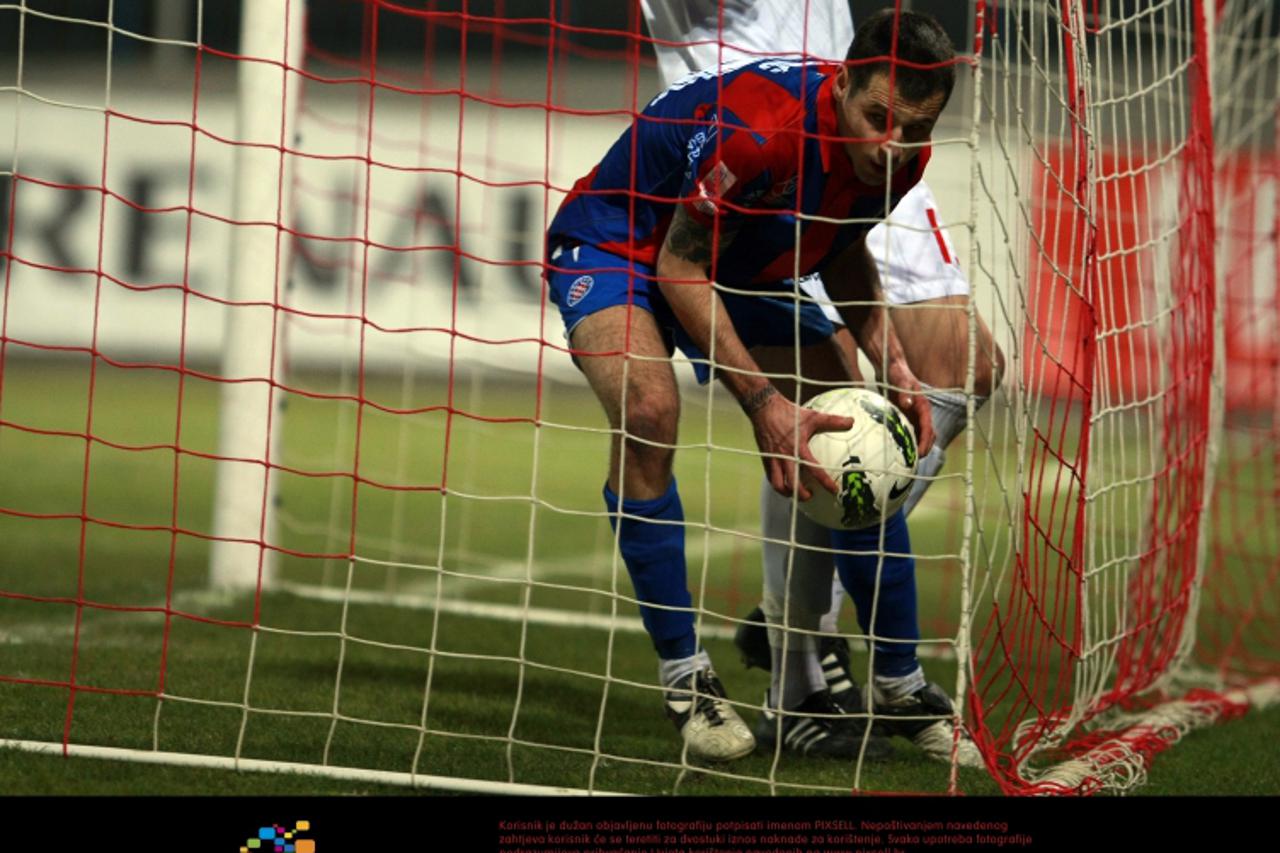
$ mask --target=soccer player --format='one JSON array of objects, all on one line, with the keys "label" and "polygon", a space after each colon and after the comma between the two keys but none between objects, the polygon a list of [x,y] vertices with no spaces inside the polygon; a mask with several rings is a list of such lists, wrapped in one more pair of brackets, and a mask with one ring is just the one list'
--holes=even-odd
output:
[{"label": "soccer player", "polygon": [[[869,221],[880,219],[918,181],[928,156],[927,141],[954,85],[953,48],[941,28],[929,17],[904,12],[899,22],[868,23],[849,49],[850,66],[829,67],[769,60],[687,77],[656,97],[590,173],[577,182],[549,227],[547,280],[551,297],[561,311],[575,360],[602,404],[614,433],[604,498],[656,652],[668,710],[691,756],[726,761],[749,754],[756,740],[727,701],[707,655],[697,642],[686,579],[683,514],[671,468],[680,404],[669,356],[677,346],[691,358],[702,382],[715,370],[752,422],[767,480],[782,497],[811,498],[799,477],[798,462],[814,462],[807,441],[816,431],[848,429],[851,421],[799,407],[763,375],[755,356],[785,351],[813,382],[848,382],[851,368],[833,339],[833,326],[814,302],[796,299],[792,276],[822,270],[841,317],[916,429],[922,453],[932,446],[931,417],[881,299],[875,266],[864,240]],[[810,714],[838,713],[824,688],[802,710]],[[901,637],[901,630],[880,620],[867,627],[879,637]],[[892,86],[887,58],[893,52],[913,64],[896,69]],[[806,724],[836,727],[847,720],[803,717]],[[835,483],[820,469],[812,469],[821,486],[835,492]],[[849,551],[842,532],[833,534],[832,545]],[[881,658],[903,657],[890,641]]]},{"label": "soccer player", "polygon": [[[761,496],[765,600],[739,629],[736,640],[748,663],[772,671],[769,704],[799,711],[825,685],[839,707],[856,716],[865,708],[861,690],[851,671],[848,643],[835,633],[843,596],[841,579],[832,580],[832,557],[825,550],[829,534],[801,513],[794,516],[795,550],[782,544],[792,537],[792,505],[765,484]],[[893,306],[916,305],[912,310],[894,310],[894,323],[911,366],[924,385],[936,433],[934,448],[919,462],[917,479],[903,513],[909,514],[945,463],[945,447],[963,431],[967,418],[964,388],[968,363],[968,284],[945,233],[939,229],[934,198],[924,181],[918,182],[892,211],[893,228],[878,224],[866,237],[887,301]],[[641,0],[666,85],[685,74],[766,56],[840,58],[854,33],[848,0]],[[896,675],[877,664],[873,686],[878,712],[897,716],[876,729],[906,736],[936,757],[949,760],[952,752],[951,705],[942,689],[927,683],[913,653]],[[878,572],[883,593],[879,607],[901,606],[906,612],[893,622],[904,639],[918,636],[915,620],[914,563],[889,556],[880,572],[875,543],[868,543],[864,556],[844,558],[858,564],[850,572],[862,589],[855,597],[863,627]],[[782,720],[783,746],[803,752],[843,756],[859,745],[830,725],[795,717]],[[983,405],[999,381],[1003,358],[979,316],[974,395],[976,409]],[[819,300],[836,327],[836,339],[857,371],[852,339],[829,302],[818,275],[801,280],[800,288]],[[765,713],[756,728],[757,737],[768,744],[779,729],[775,714]],[[979,765],[980,754],[964,739],[957,754],[962,764]],[[907,541],[895,522],[886,532],[886,551],[897,551],[890,541]],[[794,633],[784,639],[780,626],[785,625],[821,635]],[[767,620],[771,627],[767,634],[758,624]],[[909,645],[898,644],[892,651],[906,651]],[[783,359],[777,369],[793,370]]]}]

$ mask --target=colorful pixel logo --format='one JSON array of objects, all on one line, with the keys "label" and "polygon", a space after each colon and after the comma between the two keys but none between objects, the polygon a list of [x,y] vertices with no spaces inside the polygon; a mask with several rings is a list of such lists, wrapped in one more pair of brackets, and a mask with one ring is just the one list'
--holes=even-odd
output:
[{"label": "colorful pixel logo", "polygon": [[265,826],[258,829],[256,837],[251,837],[239,848],[241,853],[256,851],[263,853],[316,853],[316,841],[312,839],[297,838],[298,833],[310,831],[310,821],[299,820],[290,831],[279,825]]}]

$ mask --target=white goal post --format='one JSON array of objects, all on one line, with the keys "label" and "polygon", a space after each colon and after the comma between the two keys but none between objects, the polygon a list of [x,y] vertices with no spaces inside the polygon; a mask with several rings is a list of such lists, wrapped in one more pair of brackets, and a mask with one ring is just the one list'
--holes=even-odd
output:
[{"label": "white goal post", "polygon": [[305,40],[305,0],[258,0],[242,4],[240,53],[244,54],[237,69],[238,139],[234,168],[234,219],[247,224],[236,229],[231,247],[228,300],[240,306],[227,312],[221,375],[229,381],[222,386],[216,491],[210,578],[214,588],[253,588],[273,582],[277,552],[270,546],[276,527],[277,478],[272,475],[272,463],[278,463],[280,430],[271,427],[283,414],[283,397],[276,391],[284,356],[279,309],[289,273],[292,241],[286,231],[272,223],[290,223],[291,161],[288,151],[294,146]]}]

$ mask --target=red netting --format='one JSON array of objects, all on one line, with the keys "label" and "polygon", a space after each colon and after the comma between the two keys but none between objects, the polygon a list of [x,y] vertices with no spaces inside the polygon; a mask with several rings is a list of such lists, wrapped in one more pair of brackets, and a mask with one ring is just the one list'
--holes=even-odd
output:
[{"label": "red netting", "polygon": [[[24,658],[17,639],[0,656],[0,685],[57,691],[58,729],[1,718],[3,736],[115,742],[76,704],[84,695],[155,699],[131,747],[163,741],[174,704],[209,704],[236,716],[238,757],[250,718],[314,715],[330,728],[317,764],[328,763],[339,724],[399,727],[417,738],[412,771],[431,736],[492,741],[507,751],[503,776],[515,779],[517,746],[589,755],[593,766],[570,783],[593,788],[601,760],[677,762],[604,736],[656,693],[647,650],[626,645],[615,623],[575,643],[609,650],[590,666],[556,657],[570,642],[537,634],[542,609],[577,627],[636,610],[595,496],[608,436],[543,295],[543,234],[562,197],[657,90],[638,4],[611,23],[587,4],[558,0],[533,16],[518,2],[349,2],[360,36],[341,40],[313,22],[306,42],[265,57],[173,38],[190,55],[177,96],[118,59],[129,33],[103,35],[109,76],[86,64],[69,83],[31,56],[15,86],[13,145],[2,147],[4,293],[0,314],[0,472],[0,537],[17,543],[0,561],[0,620],[57,634],[50,651]],[[1120,3],[975,3],[977,57],[938,149],[963,152],[929,174],[950,185],[932,230],[958,236],[977,302],[1011,361],[1003,388],[978,418],[972,458],[958,438],[949,468],[917,521],[924,635],[944,656],[925,665],[953,694],[968,687],[965,716],[1002,791],[1096,791],[1109,780],[1105,763],[1073,785],[1043,779],[1041,769],[1120,742],[1145,762],[1172,740],[1166,728],[1126,730],[1113,715],[1144,710],[1191,658],[1235,686],[1277,676],[1277,305],[1278,129],[1249,118],[1275,97],[1272,13],[1225,1],[1213,22],[1195,0]],[[703,537],[694,600],[707,635],[723,642],[758,598],[757,464],[733,408],[715,391],[685,395],[690,538]],[[353,658],[370,650],[408,655],[424,689],[392,723],[381,718]],[[590,741],[521,729],[548,670],[588,696]],[[273,642],[333,641],[316,669],[329,691],[309,706],[255,691],[281,673]],[[265,139],[236,130],[234,75],[249,66],[280,77],[275,123]],[[132,669],[104,661],[100,618],[129,614],[151,629]],[[223,470],[249,470],[248,526],[222,526],[210,497]],[[262,353],[246,373],[221,360],[228,314],[262,323]],[[235,636],[234,676],[200,687],[199,627]],[[241,291],[225,264],[241,234],[264,234],[263,290]],[[482,725],[445,711],[452,692],[488,693],[487,666],[511,702]],[[209,598],[211,550],[232,545],[248,582],[240,599]],[[271,162],[266,206],[246,215],[229,189],[252,156]],[[264,421],[236,450],[216,440],[239,419],[225,396],[239,390]],[[515,634],[489,644],[490,622],[442,625],[445,603],[514,621]],[[1224,365],[1224,428],[1215,474],[1214,353]],[[386,607],[429,608],[407,640]],[[333,613],[289,608],[284,591],[333,605]],[[777,783],[776,768],[743,771],[752,791]],[[1235,699],[1194,691],[1185,697],[1236,714]],[[1210,80],[1210,41],[1231,61]],[[1223,82],[1238,72],[1253,92]]]}]

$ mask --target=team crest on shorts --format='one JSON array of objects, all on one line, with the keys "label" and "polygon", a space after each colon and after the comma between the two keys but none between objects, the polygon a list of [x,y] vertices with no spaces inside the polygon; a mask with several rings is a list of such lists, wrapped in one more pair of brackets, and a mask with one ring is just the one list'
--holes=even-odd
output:
[{"label": "team crest on shorts", "polygon": [[588,275],[583,275],[573,281],[568,291],[566,301],[568,307],[576,306],[590,291],[594,284],[594,280],[592,276]]}]

